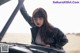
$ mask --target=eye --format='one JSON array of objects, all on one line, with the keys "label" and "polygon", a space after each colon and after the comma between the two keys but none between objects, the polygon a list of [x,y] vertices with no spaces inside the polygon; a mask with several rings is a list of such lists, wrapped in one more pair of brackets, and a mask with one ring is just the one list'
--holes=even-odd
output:
[{"label": "eye", "polygon": [[41,20],[42,20],[42,18],[38,18]]},{"label": "eye", "polygon": [[40,19],[39,17],[39,20],[43,20],[42,16]]},{"label": "eye", "polygon": [[37,18],[33,18],[33,20],[37,21],[38,20],[43,20],[43,18],[41,17]]},{"label": "eye", "polygon": [[37,18],[33,18],[33,20],[37,20]]}]

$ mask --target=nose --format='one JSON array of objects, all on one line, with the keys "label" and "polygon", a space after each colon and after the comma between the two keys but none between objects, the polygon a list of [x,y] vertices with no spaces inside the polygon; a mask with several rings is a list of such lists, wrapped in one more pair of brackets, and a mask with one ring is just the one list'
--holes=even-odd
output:
[{"label": "nose", "polygon": [[38,17],[37,19],[37,23],[40,23],[40,19]]}]

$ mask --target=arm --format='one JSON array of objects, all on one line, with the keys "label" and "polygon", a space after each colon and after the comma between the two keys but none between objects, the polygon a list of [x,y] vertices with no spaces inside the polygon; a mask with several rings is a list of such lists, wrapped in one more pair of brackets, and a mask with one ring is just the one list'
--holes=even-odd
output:
[{"label": "arm", "polygon": [[23,5],[20,10],[20,11],[24,18],[30,25],[31,26],[33,27],[34,25],[33,21],[32,23],[32,18],[30,17],[25,9],[24,5]]},{"label": "arm", "polygon": [[57,39],[56,37],[57,40],[56,45],[56,47],[63,47],[67,42],[68,44],[68,39],[67,38],[65,34],[64,36],[64,33],[58,29]]}]

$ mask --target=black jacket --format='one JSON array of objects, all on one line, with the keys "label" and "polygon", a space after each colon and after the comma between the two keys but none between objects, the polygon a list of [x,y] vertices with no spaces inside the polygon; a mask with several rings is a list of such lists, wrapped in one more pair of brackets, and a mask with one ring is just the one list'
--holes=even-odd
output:
[{"label": "black jacket", "polygon": [[[60,48],[61,48],[68,42],[68,38],[67,40],[66,35],[64,35],[64,33],[59,29],[55,27],[54,27],[52,32],[47,32],[47,36],[51,37],[53,42],[49,43],[51,47]],[[32,22],[31,18],[27,13],[27,12],[24,7],[23,5],[22,8],[20,10],[23,16],[28,23],[32,26],[31,30],[32,36],[32,42],[30,43],[35,44],[36,44],[35,41],[38,30],[38,27],[35,27],[34,23]]]}]

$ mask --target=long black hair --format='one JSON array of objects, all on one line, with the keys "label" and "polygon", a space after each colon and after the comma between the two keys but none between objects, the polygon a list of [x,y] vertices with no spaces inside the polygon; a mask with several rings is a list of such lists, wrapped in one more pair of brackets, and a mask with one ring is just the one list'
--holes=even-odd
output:
[{"label": "long black hair", "polygon": [[40,31],[39,32],[42,40],[46,43],[47,43],[46,40],[50,37],[47,36],[47,32],[51,32],[53,27],[51,24],[50,25],[47,19],[47,12],[42,8],[38,8],[36,9],[35,9],[32,15],[32,18],[43,18],[44,19],[44,23],[43,24],[40,28]]}]

